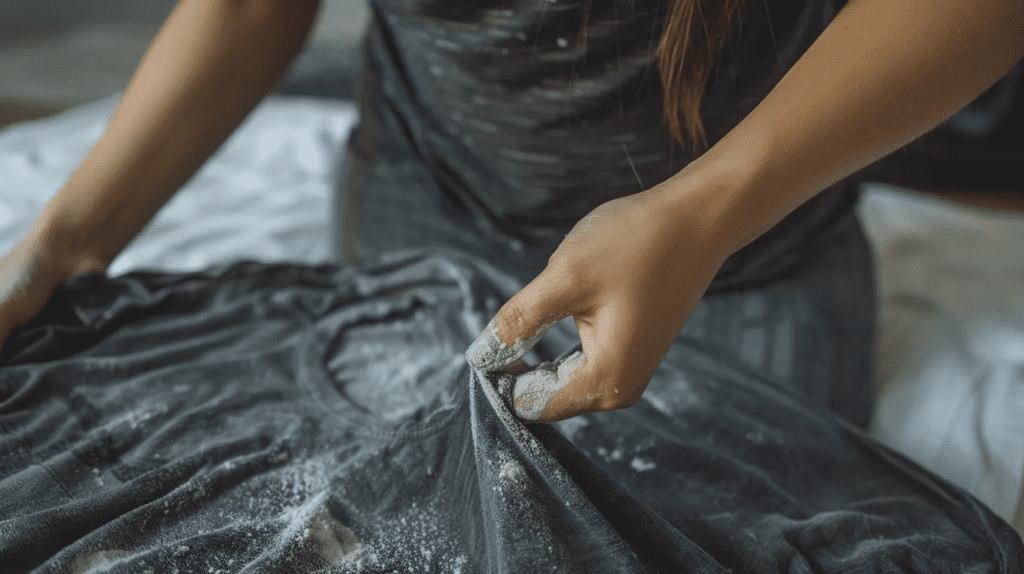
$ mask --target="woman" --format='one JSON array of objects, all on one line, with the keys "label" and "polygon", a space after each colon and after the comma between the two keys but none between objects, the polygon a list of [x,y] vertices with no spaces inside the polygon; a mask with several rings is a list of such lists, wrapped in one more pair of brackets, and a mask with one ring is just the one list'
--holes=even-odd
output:
[{"label": "woman", "polygon": [[[520,563],[583,570],[607,555],[629,563],[691,565],[695,571],[1017,572],[1024,557],[1019,536],[974,500],[872,442],[824,407],[863,427],[870,409],[868,386],[874,297],[869,252],[852,210],[857,186],[846,176],[940,123],[999,79],[1024,55],[1024,6],[1017,0],[969,4],[960,0],[872,0],[759,3],[707,2],[568,4],[539,0],[506,11],[496,4],[374,1],[360,92],[361,119],[349,142],[341,195],[338,251],[353,263],[392,249],[433,244],[451,246],[490,260],[526,285],[499,312],[466,356],[480,371],[503,369],[521,374],[511,389],[520,418],[544,421],[575,418],[560,428],[574,445],[546,425],[534,425],[531,446],[560,465],[548,474],[524,449],[495,402],[473,402],[435,443],[408,439],[409,451],[381,447],[373,486],[437,487],[453,517],[430,513],[429,550],[442,555],[437,523],[472,550],[474,572]],[[318,4],[309,0],[183,0],[154,41],[103,136],[16,249],[0,262],[0,338],[35,315],[58,284],[75,274],[103,269],[266,94],[304,42]],[[436,453],[455,432],[472,435],[445,454],[467,463],[430,481],[394,452]],[[572,342],[571,326],[545,327],[571,315],[577,324],[583,353],[541,368],[516,363],[532,345],[548,361]],[[360,508],[395,507],[397,498],[374,487],[341,497]],[[498,493],[500,476],[515,478],[522,489]],[[542,495],[568,484],[579,499]],[[466,395],[489,391],[493,371]],[[46,558],[27,543],[21,548],[38,562]]]},{"label": "woman", "polygon": [[[362,119],[350,142],[341,211],[341,254],[350,263],[388,249],[431,243],[449,244],[488,257],[522,279],[526,287],[505,305],[468,355],[476,368],[524,372],[523,356],[552,322],[573,316],[583,348],[560,372],[525,372],[515,390],[520,417],[544,422],[631,406],[642,396],[653,373],[674,344],[703,349],[717,363],[742,365],[837,411],[860,426],[866,424],[873,295],[869,253],[851,210],[856,194],[848,175],[933,128],[986,90],[1024,56],[1024,6],[1015,0],[984,3],[910,0],[811,1],[793,6],[691,1],[610,4],[541,2],[504,10],[498,5],[408,4],[377,0],[367,41],[360,99]],[[0,263],[0,341],[40,310],[56,285],[79,273],[103,270],[268,92],[303,45],[319,2],[184,0],[176,7],[140,65],[104,135],[14,250]],[[663,89],[649,71],[656,62]],[[537,347],[550,360],[556,349]]]}]

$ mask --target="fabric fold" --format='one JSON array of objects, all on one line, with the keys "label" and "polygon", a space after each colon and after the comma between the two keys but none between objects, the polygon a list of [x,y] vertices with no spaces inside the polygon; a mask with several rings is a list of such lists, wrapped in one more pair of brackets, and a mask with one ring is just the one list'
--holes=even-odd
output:
[{"label": "fabric fold", "polygon": [[[1017,573],[1024,559],[1024,546],[1011,528],[969,495],[854,432],[813,401],[748,370],[717,362],[683,333],[636,407],[548,424],[523,424],[510,410],[511,377],[469,369],[463,353],[486,323],[521,284],[484,261],[454,250],[429,248],[398,252],[354,267],[242,264],[187,274],[134,273],[118,277],[80,276],[60,287],[40,317],[12,334],[0,360],[0,565],[5,573],[168,572],[431,572],[461,574],[547,571],[584,572],[776,572],[782,570],[855,573],[879,571]],[[562,350],[572,344],[560,327],[538,344]]]}]

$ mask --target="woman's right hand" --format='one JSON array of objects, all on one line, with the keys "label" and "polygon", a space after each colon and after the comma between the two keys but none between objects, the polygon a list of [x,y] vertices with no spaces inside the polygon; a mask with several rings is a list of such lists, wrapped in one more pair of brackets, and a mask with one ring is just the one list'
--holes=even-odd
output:
[{"label": "woman's right hand", "polygon": [[27,323],[44,308],[55,288],[75,275],[91,271],[102,271],[105,267],[98,262],[90,262],[61,251],[44,240],[27,237],[0,260],[0,350],[4,345],[12,330]]}]

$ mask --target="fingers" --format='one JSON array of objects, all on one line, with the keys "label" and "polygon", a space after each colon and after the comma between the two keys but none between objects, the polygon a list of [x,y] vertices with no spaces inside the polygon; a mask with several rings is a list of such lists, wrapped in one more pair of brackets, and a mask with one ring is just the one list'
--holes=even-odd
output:
[{"label": "fingers", "polygon": [[[526,331],[527,335],[501,335],[498,326],[498,315],[488,323],[484,331],[466,352],[466,359],[476,369],[486,371],[500,370],[515,364],[522,365],[522,357],[531,350],[549,329],[553,326],[554,322],[537,325],[533,325],[534,331]],[[513,341],[507,345],[504,340]]]},{"label": "fingers", "polygon": [[575,317],[582,342],[578,347],[549,365],[540,365],[535,369],[517,376],[512,390],[514,411],[520,419],[535,422],[553,422],[586,413],[610,411],[629,407],[636,403],[646,388],[654,371],[674,337],[671,333],[661,341],[661,337],[653,337],[643,328],[657,322],[639,318],[635,312],[622,306],[609,305],[593,314],[580,314]]},{"label": "fingers", "polygon": [[477,339],[466,352],[466,359],[474,368],[484,371],[500,370],[510,367],[514,370],[521,369],[524,364],[521,360],[558,321],[570,315],[572,310],[567,304],[567,291],[556,286],[547,273],[543,273],[505,304],[488,324]]},{"label": "fingers", "polygon": [[[645,369],[640,363],[652,362],[635,351],[651,345],[638,345],[633,335],[641,331],[635,311],[619,305],[606,305],[595,311],[594,296],[585,297],[585,282],[570,279],[574,275],[546,270],[503,306],[466,352],[466,360],[478,371],[503,371],[515,377],[511,390],[514,413],[523,421],[546,422],[560,420],[588,412],[607,411],[631,406],[643,391],[649,376],[642,381],[627,377],[622,373],[642,374]],[[581,345],[553,361],[531,367],[522,359],[558,320],[573,315],[582,340]]]},{"label": "fingers", "polygon": [[513,375],[518,375],[523,373],[531,369],[530,365],[529,365],[525,359],[521,358],[510,365],[501,369],[505,373]]},{"label": "fingers", "polygon": [[573,352],[550,363],[538,365],[536,369],[520,374],[515,380],[513,395],[513,402],[516,415],[525,420],[534,421],[541,420],[553,396],[565,387],[575,374],[579,374],[587,364],[587,357],[579,346]]},{"label": "fingers", "polygon": [[513,404],[516,415],[523,420],[534,422],[551,422],[568,418],[585,413],[607,411],[631,406],[626,389],[621,390],[608,383],[614,378],[606,375],[615,365],[601,359],[598,345],[591,344],[585,349],[579,346],[570,354],[547,365],[540,365],[535,369],[517,376],[513,388]]}]

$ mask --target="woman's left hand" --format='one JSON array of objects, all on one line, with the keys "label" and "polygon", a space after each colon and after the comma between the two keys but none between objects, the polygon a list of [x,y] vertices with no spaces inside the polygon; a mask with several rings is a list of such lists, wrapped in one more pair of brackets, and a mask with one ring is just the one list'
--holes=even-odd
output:
[{"label": "woman's left hand", "polygon": [[[485,371],[521,369],[514,386],[515,412],[523,420],[546,422],[561,420],[584,413],[627,408],[638,401],[657,367],[730,251],[712,214],[711,202],[695,200],[707,189],[680,189],[680,185],[697,186],[679,177],[643,192],[604,203],[578,222],[550,258],[545,270],[503,306],[465,355],[472,366]],[[545,363],[522,373],[522,358],[555,322],[573,315],[582,343],[582,351],[554,365]]]}]

